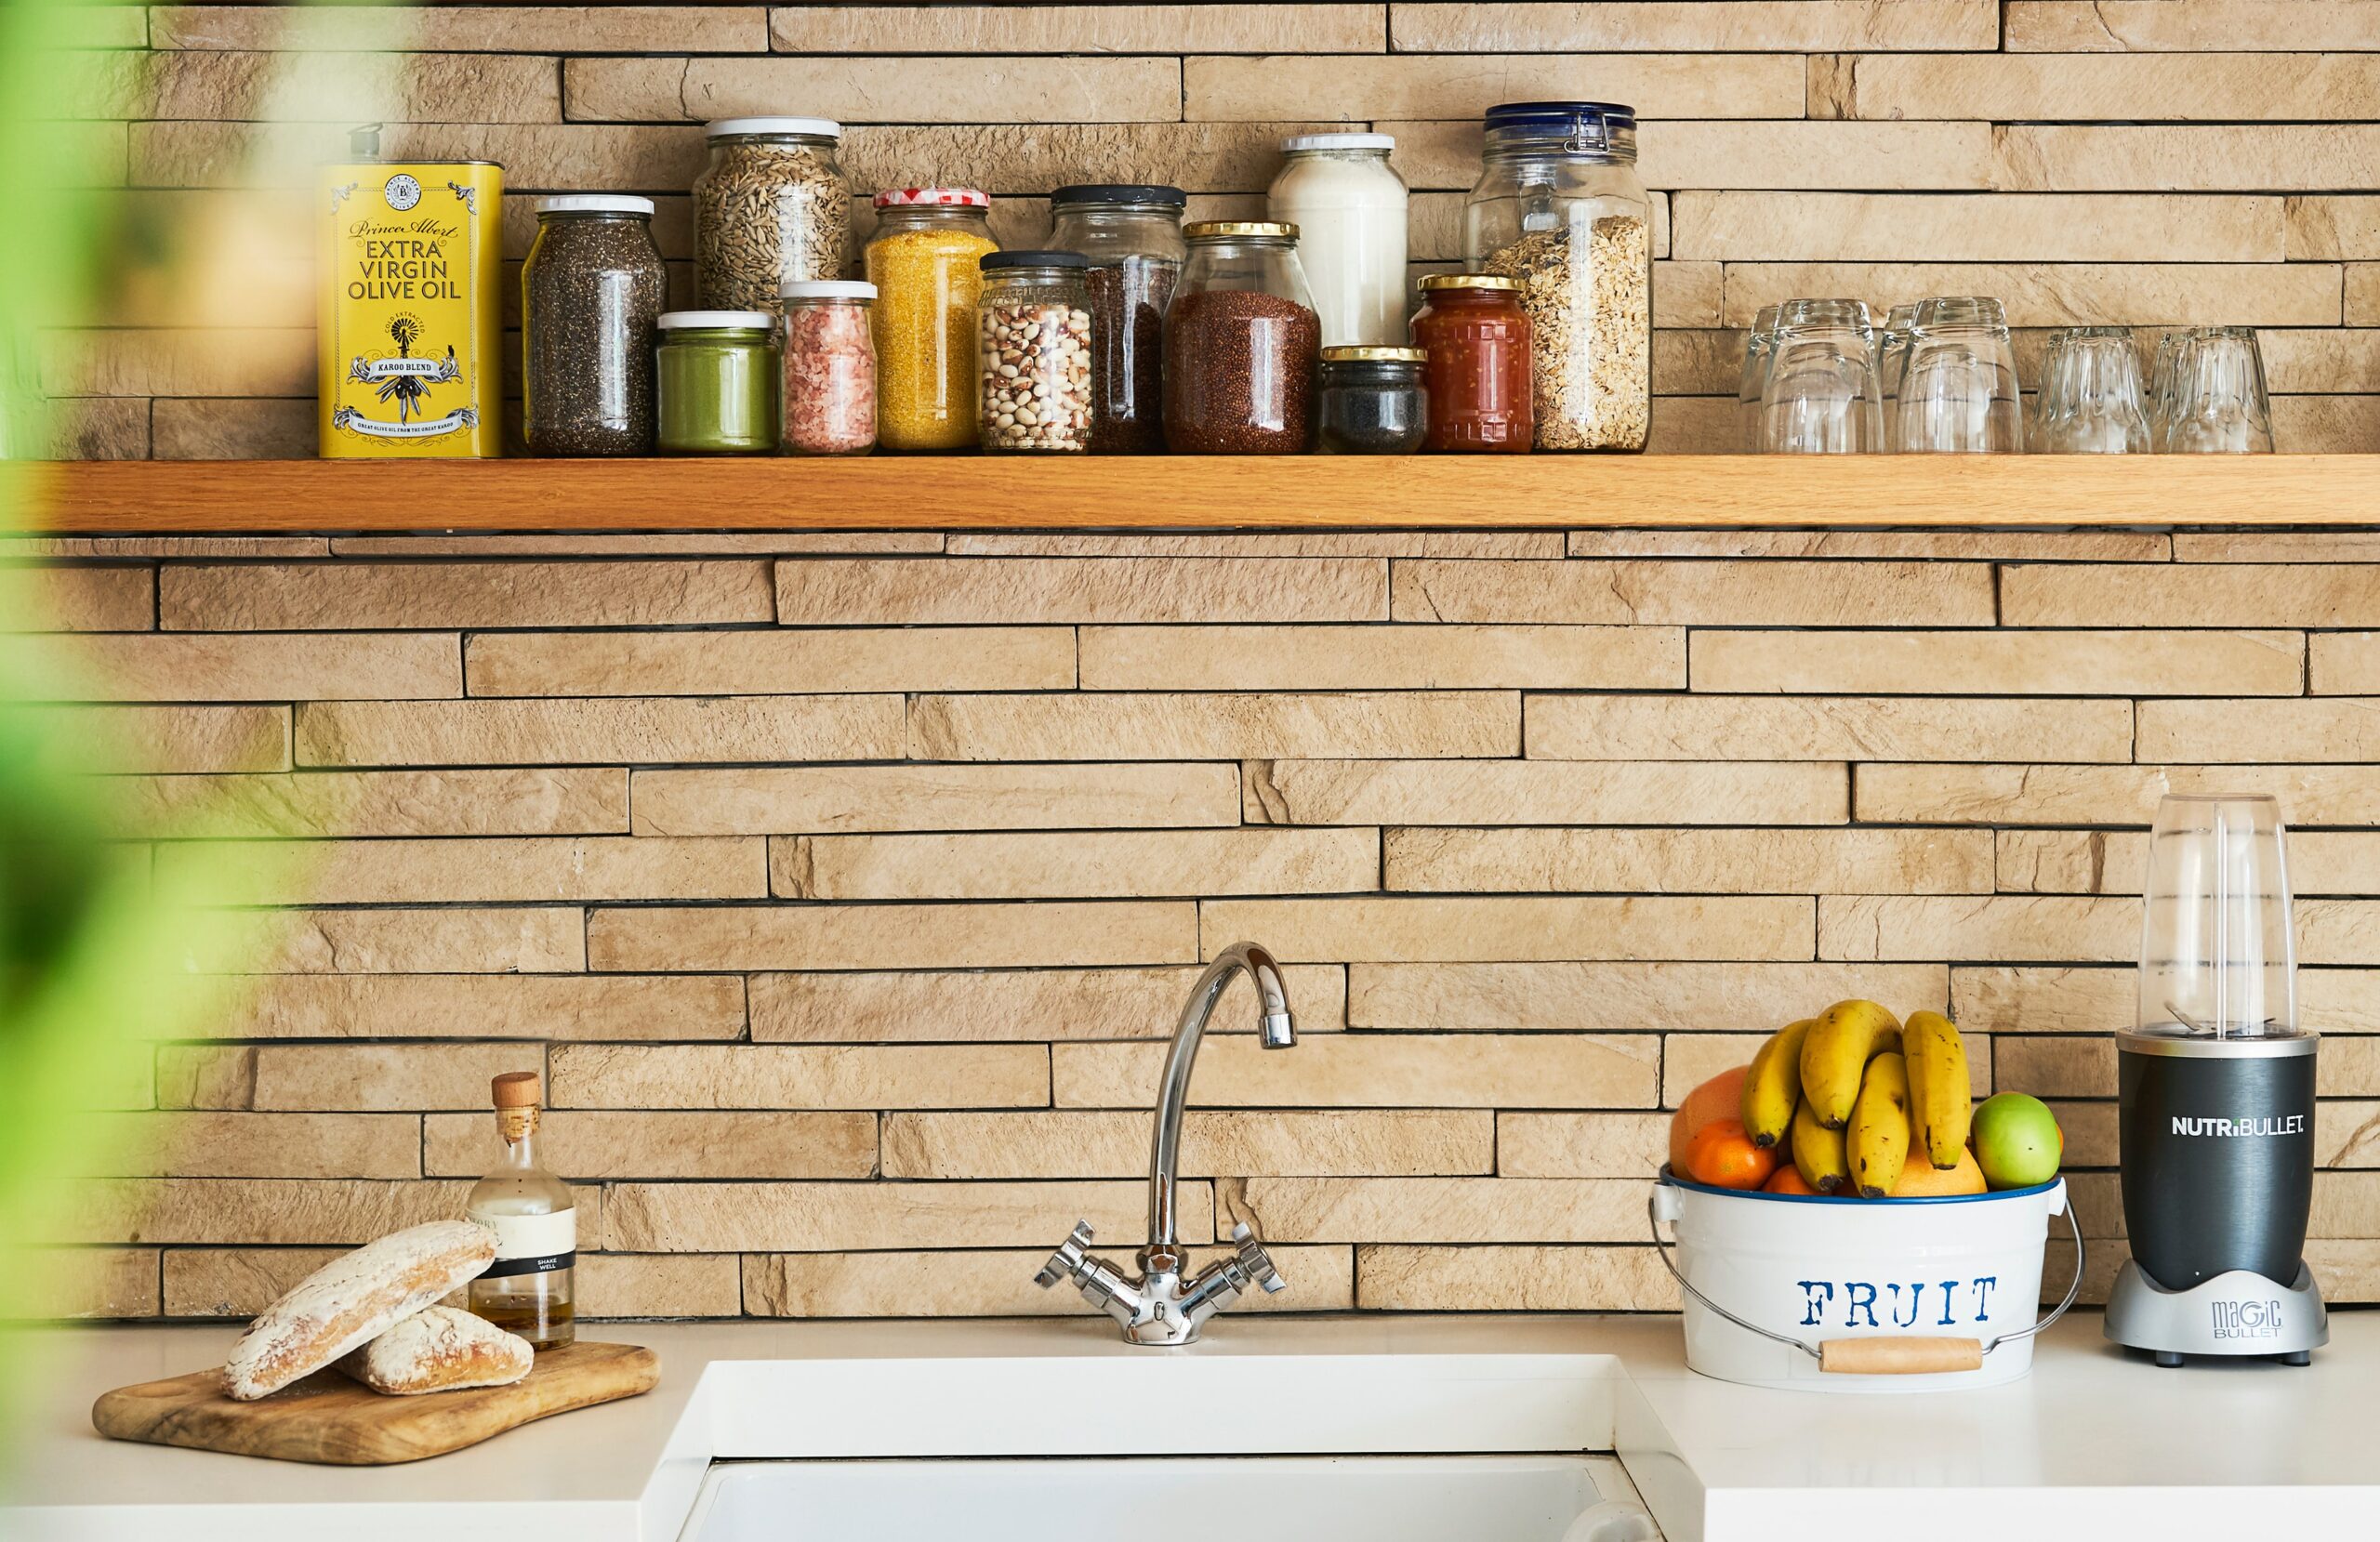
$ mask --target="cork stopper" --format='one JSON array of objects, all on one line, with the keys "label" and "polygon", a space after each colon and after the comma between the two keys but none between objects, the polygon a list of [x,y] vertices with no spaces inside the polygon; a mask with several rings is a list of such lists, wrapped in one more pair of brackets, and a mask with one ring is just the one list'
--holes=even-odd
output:
[{"label": "cork stopper", "polygon": [[515,1072],[496,1075],[492,1082],[492,1096],[494,1106],[499,1110],[538,1107],[540,1100],[540,1077],[536,1072]]}]

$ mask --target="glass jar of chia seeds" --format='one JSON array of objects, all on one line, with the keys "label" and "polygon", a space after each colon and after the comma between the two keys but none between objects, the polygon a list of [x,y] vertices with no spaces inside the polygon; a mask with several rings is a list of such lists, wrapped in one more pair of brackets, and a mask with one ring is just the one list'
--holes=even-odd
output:
[{"label": "glass jar of chia seeds", "polygon": [[1075,252],[1039,250],[993,252],[979,259],[982,282],[977,309],[979,330],[979,432],[981,447],[990,453],[1083,453],[1090,448],[1093,428],[1091,322],[1084,279],[1089,260]]},{"label": "glass jar of chia seeds", "polygon": [[1322,349],[1316,409],[1319,448],[1327,454],[1403,454],[1421,448],[1427,426],[1426,399],[1421,371],[1427,355],[1421,349],[1401,347],[1345,346]]},{"label": "glass jar of chia seeds", "polygon": [[544,198],[536,205],[538,229],[522,269],[523,435],[531,454],[554,456],[647,455],[654,446],[654,343],[656,320],[666,300],[667,274],[649,229],[654,204],[641,197],[578,195]]},{"label": "glass jar of chia seeds", "polygon": [[1164,323],[1163,407],[1167,445],[1175,454],[1297,454],[1310,446],[1320,324],[1298,256],[1296,226],[1270,221],[1209,221],[1185,227],[1189,255]]},{"label": "glass jar of chia seeds", "polygon": [[778,445],[778,378],[780,368],[775,316],[766,311],[696,311],[668,312],[657,320],[664,339],[657,350],[659,387],[659,449],[669,453],[714,455],[771,454]]},{"label": "glass jar of chia seeds", "polygon": [[1520,305],[1530,322],[1536,450],[1642,451],[1646,442],[1650,413],[1651,203],[1636,170],[1636,120],[1633,108],[1610,103],[1559,101],[1504,104],[1487,112],[1483,171],[1463,207],[1465,268],[1520,281]]},{"label": "glass jar of chia seeds", "polygon": [[1091,447],[1093,454],[1153,454],[1164,451],[1161,396],[1163,321],[1187,253],[1181,224],[1187,195],[1180,188],[1148,185],[1085,184],[1059,188],[1051,196],[1053,247],[1080,253],[1091,261],[1084,276],[1090,304],[1093,357],[1093,413]]}]

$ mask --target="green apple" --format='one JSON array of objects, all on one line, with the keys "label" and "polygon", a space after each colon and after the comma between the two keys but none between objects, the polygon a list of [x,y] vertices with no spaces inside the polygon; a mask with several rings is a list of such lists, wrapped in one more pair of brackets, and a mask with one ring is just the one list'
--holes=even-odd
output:
[{"label": "green apple", "polygon": [[1990,1188],[1997,1190],[2027,1187],[2046,1182],[2057,1175],[2062,1150],[2062,1137],[2053,1114],[2040,1100],[2021,1093],[2002,1093],[1986,1100],[1974,1113],[1971,1127],[1972,1141],[1978,1163]]}]

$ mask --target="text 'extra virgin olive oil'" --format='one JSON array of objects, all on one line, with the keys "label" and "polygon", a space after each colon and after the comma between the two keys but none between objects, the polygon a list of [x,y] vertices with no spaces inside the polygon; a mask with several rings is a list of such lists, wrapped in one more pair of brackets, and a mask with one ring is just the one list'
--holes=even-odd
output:
[{"label": "text 'extra virgin olive oil'", "polygon": [[501,167],[488,162],[378,162],[377,126],[356,130],[353,161],[322,167],[316,213],[321,220],[318,416],[320,455],[339,458],[492,457],[501,455]]}]

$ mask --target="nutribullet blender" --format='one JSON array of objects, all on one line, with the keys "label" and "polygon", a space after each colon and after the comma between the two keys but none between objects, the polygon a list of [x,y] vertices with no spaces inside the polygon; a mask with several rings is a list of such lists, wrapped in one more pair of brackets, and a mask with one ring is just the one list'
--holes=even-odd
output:
[{"label": "nutribullet blender", "polygon": [[2103,1324],[2109,1340],[2152,1353],[2159,1366],[2180,1366],[2187,1355],[2269,1356],[2302,1366],[2327,1338],[2326,1311],[2303,1257],[2313,1179],[2316,1036],[2297,1024],[2291,898],[2279,807],[2271,797],[2165,797],[2149,838],[2136,1025],[2117,1034],[2122,1206],[2132,1253],[2114,1283]]}]

